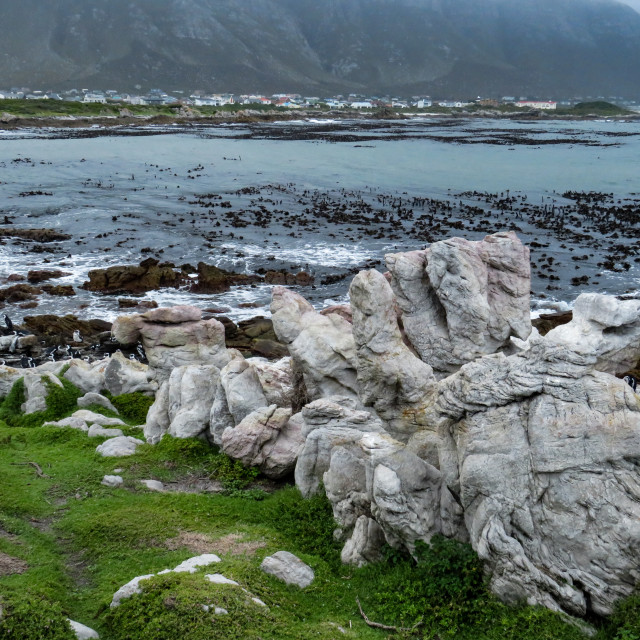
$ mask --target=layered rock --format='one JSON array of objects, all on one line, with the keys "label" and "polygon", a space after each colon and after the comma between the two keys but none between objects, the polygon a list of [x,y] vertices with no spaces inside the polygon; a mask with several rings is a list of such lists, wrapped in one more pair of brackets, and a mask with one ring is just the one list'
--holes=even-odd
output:
[{"label": "layered rock", "polygon": [[257,466],[263,474],[270,478],[277,479],[285,477],[293,472],[299,453],[304,441],[301,431],[301,420],[292,419],[291,409],[278,408],[275,404],[252,412],[236,426],[226,428],[221,437],[221,443],[223,452],[247,466]]},{"label": "layered rock", "polygon": [[529,250],[521,244],[514,232],[492,234],[479,242],[472,242],[462,238],[454,238],[432,244],[429,248],[419,251],[386,255],[386,262],[391,274],[391,284],[402,313],[402,319],[407,336],[421,358],[442,374],[454,372],[463,364],[507,346],[511,335],[525,340],[531,329],[529,300],[530,282]]},{"label": "layered rock", "polygon": [[432,367],[417,358],[404,343],[397,321],[392,290],[384,276],[376,270],[360,272],[354,279],[349,290],[353,317],[353,334],[357,350],[357,375],[360,397],[365,406],[372,406],[380,417],[387,423],[387,431],[404,442],[419,428],[426,426],[424,410],[435,385]]},{"label": "layered rock", "polygon": [[358,391],[356,368],[356,352],[350,323],[338,314],[320,315],[302,296],[277,285],[273,290],[271,309],[274,330],[280,341],[286,344],[293,360],[302,372],[307,391],[311,400],[332,395],[339,395],[357,397]]}]

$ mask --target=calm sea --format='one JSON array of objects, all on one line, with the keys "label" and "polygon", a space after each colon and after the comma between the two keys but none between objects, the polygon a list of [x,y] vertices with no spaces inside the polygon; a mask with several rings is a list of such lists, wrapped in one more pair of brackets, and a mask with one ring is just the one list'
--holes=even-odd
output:
[{"label": "calm sea", "polygon": [[[383,269],[384,253],[421,248],[431,241],[458,234],[475,240],[500,229],[516,229],[524,242],[533,245],[533,308],[560,308],[583,291],[634,294],[638,289],[638,232],[640,221],[640,123],[632,121],[540,122],[424,118],[407,121],[335,121],[130,129],[32,130],[0,132],[0,225],[29,228],[50,227],[73,235],[72,240],[36,247],[30,242],[9,240],[0,245],[0,285],[9,274],[40,268],[59,268],[72,274],[58,281],[80,286],[90,268],[134,263],[150,256],[180,264],[203,261],[250,274],[259,269],[307,270],[317,278],[315,287],[300,290],[318,306],[345,300],[352,272],[362,267]],[[185,291],[151,292],[144,297],[163,303],[190,302],[203,307],[228,306],[235,319],[268,312],[270,286],[239,288],[216,296],[195,296]],[[36,310],[11,309],[12,314],[75,312],[84,317],[112,318],[119,313],[116,296],[95,296],[79,290],[76,298],[64,299],[43,295]],[[565,192],[595,192],[594,200],[578,201]]]}]

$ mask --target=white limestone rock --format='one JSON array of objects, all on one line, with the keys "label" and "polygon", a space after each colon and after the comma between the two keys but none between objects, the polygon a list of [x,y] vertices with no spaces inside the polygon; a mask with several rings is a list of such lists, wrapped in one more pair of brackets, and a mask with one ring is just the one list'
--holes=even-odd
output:
[{"label": "white limestone rock", "polygon": [[119,606],[123,600],[128,598],[134,595],[142,593],[142,588],[139,583],[145,580],[152,578],[156,574],[145,574],[147,575],[138,576],[133,579],[118,589],[113,596],[110,606],[112,608]]},{"label": "white limestone rock", "polygon": [[92,405],[96,405],[101,406],[119,415],[119,413],[115,406],[111,402],[108,398],[98,393],[90,392],[79,398],[78,397],[77,403],[80,408],[86,408]]},{"label": "white limestone rock", "polygon": [[102,480],[101,484],[108,487],[115,488],[122,486],[124,482],[122,477],[118,475],[105,475]]},{"label": "white limestone rock", "polygon": [[227,408],[232,417],[235,424],[239,424],[243,419],[256,410],[268,406],[267,401],[255,368],[246,360],[242,357],[235,357],[220,371],[220,379],[226,396]]},{"label": "white limestone rock", "polygon": [[144,444],[142,440],[137,439],[130,436],[121,436],[107,440],[96,448],[96,452],[104,457],[126,457],[135,454],[136,450],[139,445]]},{"label": "white limestone rock", "polygon": [[281,286],[274,286],[272,296],[271,311],[274,330],[280,341],[286,344],[293,360],[303,373],[305,383],[310,399],[316,399],[332,395],[351,396],[357,398],[358,392],[356,373],[356,353],[350,323],[338,314],[321,315],[300,295]]},{"label": "white limestone rock", "polygon": [[106,388],[114,396],[131,393],[139,392],[150,395],[156,392],[159,384],[152,377],[153,373],[147,365],[125,357],[121,352],[117,351],[107,360],[102,362],[101,366],[95,367],[97,371],[103,371],[104,383],[102,388]]},{"label": "white limestone rock", "polygon": [[201,555],[190,558],[186,560],[173,569],[173,572],[178,573],[184,572],[195,573],[200,568],[210,566],[211,564],[220,563],[221,561],[220,557],[214,554],[201,554]]},{"label": "white limestone rock", "polygon": [[0,365],[0,398],[3,398],[7,396],[16,382],[25,375],[24,370],[15,368],[5,365]]},{"label": "white limestone rock", "polygon": [[299,455],[295,470],[295,481],[298,488],[305,497],[316,494],[323,480],[323,476],[329,468],[332,449],[337,446],[345,446],[358,442],[366,432],[384,433],[384,426],[381,420],[368,411],[356,409],[357,404],[352,398],[334,397],[315,401],[305,406],[302,411],[303,422],[301,431],[304,438],[304,445]]},{"label": "white limestone rock", "polygon": [[149,490],[162,493],[166,491],[163,483],[159,481],[150,479],[144,479],[140,480],[140,484],[144,485]]},{"label": "white limestone rock", "polygon": [[117,418],[108,417],[101,414],[84,409],[76,410],[72,415],[72,417],[80,419],[90,424],[97,424],[104,427],[117,426],[126,426],[124,422],[121,419]]},{"label": "white limestone rock", "polygon": [[229,585],[240,586],[238,582],[227,578],[221,574],[215,573],[217,574],[206,574],[205,579],[214,584],[222,584]]},{"label": "white limestone rock", "polygon": [[246,360],[256,372],[266,400],[267,405],[274,404],[281,408],[292,407],[294,388],[293,381],[292,361],[290,357],[285,357],[275,362],[272,362],[264,358],[253,357]]},{"label": "white limestone rock", "polygon": [[58,377],[52,373],[45,371],[44,372],[28,373],[24,375],[24,388],[25,400],[20,409],[26,414],[31,414],[36,412],[45,411],[47,408],[46,399],[52,386],[55,387],[64,388],[62,383]]},{"label": "white limestone rock", "polygon": [[455,371],[463,364],[487,354],[494,353],[508,344],[511,335],[525,340],[531,330],[530,315],[530,269],[528,248],[522,245],[514,232],[501,232],[486,237],[478,243],[461,238],[453,238],[434,243],[426,250],[386,255],[386,261],[392,277],[391,284],[402,312],[402,320],[406,334],[423,361],[442,375]]},{"label": "white limestone rock", "polygon": [[202,310],[191,306],[174,306],[176,307],[155,309],[145,313],[118,317],[112,327],[112,333],[122,344],[131,344],[141,340],[149,363],[151,376],[160,384],[167,380],[175,368],[190,365],[207,364],[221,368],[228,363],[231,358],[226,349],[224,326],[215,319],[202,320]]},{"label": "white limestone rock", "polygon": [[404,342],[398,326],[395,310],[395,301],[392,290],[384,276],[375,270],[360,272],[353,280],[349,290],[353,317],[353,334],[357,350],[357,370],[360,398],[365,406],[372,406],[376,412],[386,423],[387,431],[404,442],[421,426],[425,426],[424,407],[433,393],[435,382],[432,368],[413,354]]},{"label": "white limestone rock", "polygon": [[88,430],[88,437],[97,437],[110,438],[119,437],[124,435],[121,429],[105,428],[97,424],[93,424]]},{"label": "white limestone rock", "polygon": [[635,367],[640,357],[640,300],[631,300],[621,301],[614,297],[595,293],[580,294],[574,303],[573,318],[569,323],[556,327],[546,335],[547,340],[567,347],[593,361],[596,369],[613,374],[621,374]]},{"label": "white limestone rock", "polygon": [[42,425],[46,427],[50,426],[62,428],[70,428],[79,430],[84,432],[88,432],[89,428],[86,421],[80,418],[71,416],[57,421],[46,422]]},{"label": "white limestone rock", "polygon": [[68,621],[78,640],[90,640],[99,639],[99,635],[96,631],[81,623],[68,619]]},{"label": "white limestone rock", "polygon": [[260,566],[262,571],[279,579],[289,585],[296,585],[302,589],[307,587],[313,582],[315,575],[313,569],[292,553],[285,551],[279,551],[271,556],[265,557]]},{"label": "white limestone rock", "polygon": [[173,369],[168,382],[168,415],[169,421],[168,434],[180,438],[198,437],[208,429],[210,412],[220,371],[215,365],[190,365]]},{"label": "white limestone rock", "polygon": [[351,536],[345,544],[341,552],[341,561],[345,564],[349,564],[361,567],[367,564],[376,562],[381,560],[382,556],[380,551],[385,542],[384,532],[375,520],[363,514],[357,519]]},{"label": "white limestone rock", "polygon": [[293,472],[303,441],[300,421],[291,421],[291,409],[283,409],[273,405],[257,410],[250,414],[235,427],[225,429],[222,435],[222,451],[232,458],[240,461],[246,466],[257,466],[268,478],[279,479]]}]

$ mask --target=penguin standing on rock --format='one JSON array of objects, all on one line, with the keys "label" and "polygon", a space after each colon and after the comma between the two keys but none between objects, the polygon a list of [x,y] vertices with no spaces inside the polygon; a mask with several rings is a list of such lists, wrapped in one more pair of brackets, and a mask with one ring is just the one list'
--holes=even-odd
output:
[{"label": "penguin standing on rock", "polygon": [[636,392],[637,386],[637,379],[633,376],[629,374],[624,376],[623,380],[632,388],[634,392]]},{"label": "penguin standing on rock", "polygon": [[9,317],[5,312],[3,316],[4,323],[6,327],[6,328],[9,332],[13,332],[14,330],[13,323]]}]

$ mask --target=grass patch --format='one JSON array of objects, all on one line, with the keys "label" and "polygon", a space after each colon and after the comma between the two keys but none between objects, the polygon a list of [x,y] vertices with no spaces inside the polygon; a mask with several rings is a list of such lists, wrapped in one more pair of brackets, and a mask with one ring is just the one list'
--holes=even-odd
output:
[{"label": "grass patch", "polygon": [[71,628],[59,605],[40,596],[28,593],[19,595],[15,594],[5,600],[4,597],[0,602],[5,609],[4,616],[0,622],[0,639],[5,640],[25,640],[29,639],[48,640],[76,640],[76,635]]},{"label": "grass patch", "polygon": [[139,391],[134,393],[122,394],[118,396],[111,396],[109,393],[109,398],[118,411],[122,419],[133,425],[140,425],[145,423],[147,414],[149,409],[153,403],[154,399],[145,395]]}]

